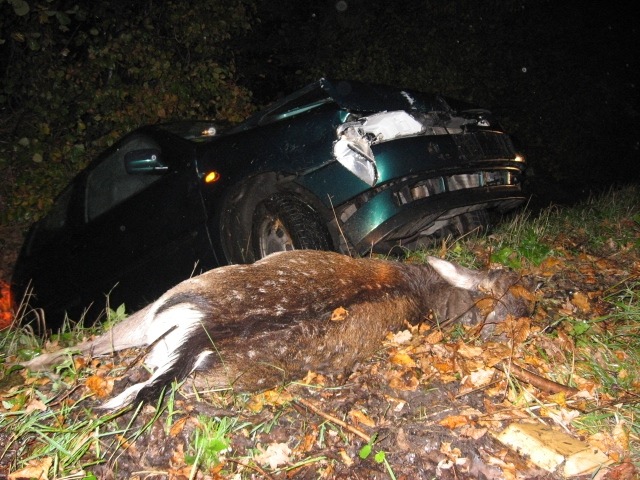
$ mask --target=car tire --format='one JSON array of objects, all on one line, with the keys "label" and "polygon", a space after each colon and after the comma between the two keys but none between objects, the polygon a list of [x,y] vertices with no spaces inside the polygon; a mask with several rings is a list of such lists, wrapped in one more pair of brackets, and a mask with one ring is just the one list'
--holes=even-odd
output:
[{"label": "car tire", "polygon": [[261,259],[272,252],[300,249],[332,250],[332,244],[327,230],[321,221],[317,213],[310,207],[292,195],[288,194],[275,194],[258,205],[253,215],[252,236],[253,253],[256,260]]},{"label": "car tire", "polygon": [[452,219],[450,227],[454,236],[459,236],[471,233],[478,234],[486,233],[490,226],[490,220],[487,210],[482,209],[464,213]]}]

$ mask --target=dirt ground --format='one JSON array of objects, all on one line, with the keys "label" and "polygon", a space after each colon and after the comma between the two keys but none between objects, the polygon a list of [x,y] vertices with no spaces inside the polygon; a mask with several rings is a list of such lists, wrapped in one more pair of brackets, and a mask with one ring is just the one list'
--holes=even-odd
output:
[{"label": "dirt ground", "polygon": [[[253,396],[216,392],[194,392],[193,381],[188,379],[177,391],[173,400],[164,402],[161,409],[148,404],[138,412],[129,411],[114,419],[118,427],[129,432],[145,430],[140,436],[106,436],[98,455],[99,463],[85,469],[101,479],[218,479],[222,478],[351,479],[559,479],[563,476],[536,467],[495,439],[496,434],[513,422],[535,420],[558,429],[551,417],[516,405],[515,393],[533,395],[542,401],[549,398],[526,383],[507,377],[487,361],[488,352],[500,352],[506,345],[474,342],[454,327],[443,337],[428,327],[416,327],[389,337],[377,355],[362,364],[347,378],[335,383],[316,375],[283,389]],[[554,259],[526,272],[540,285],[537,308],[528,332],[528,341],[518,351],[519,358],[542,350],[556,362],[571,362],[562,352],[571,346],[555,344],[543,333],[569,310],[585,315],[605,315],[611,307],[601,301],[603,292],[640,273],[640,263],[637,248],[595,256],[581,250],[569,237],[557,248],[566,248],[562,261]],[[124,364],[130,367],[106,388],[80,384],[66,392],[54,394],[45,383],[40,390],[46,396],[60,396],[60,402],[72,402],[92,392],[93,397],[82,401],[86,409],[76,409],[76,421],[83,421],[82,415],[104,415],[94,407],[149,374],[136,362],[137,352],[126,352],[116,358],[77,364],[79,368],[91,368],[94,378],[104,378]],[[234,426],[226,435],[228,447],[210,467],[193,471],[194,435],[210,419],[233,418]],[[6,280],[22,237],[16,230],[2,233],[1,278]],[[628,462],[597,478],[630,480],[638,474]],[[478,368],[492,377],[476,389],[470,373]],[[8,450],[0,461],[0,473],[15,460],[16,450]],[[544,363],[529,366],[542,377],[550,371]],[[373,443],[371,455],[359,455],[366,443]],[[97,451],[86,454],[85,462],[94,464]],[[585,432],[577,435],[587,441]]]},{"label": "dirt ground", "polygon": [[[399,479],[559,479],[563,476],[537,468],[496,440],[494,436],[511,422],[537,420],[552,426],[554,422],[515,406],[504,374],[495,369],[489,382],[474,390],[464,378],[486,361],[487,352],[500,350],[505,345],[472,343],[463,336],[446,338],[435,336],[433,330],[418,327],[389,337],[376,357],[364,363],[343,382],[332,383],[319,376],[307,378],[308,385],[294,384],[284,389],[253,396],[201,392],[196,396],[190,380],[183,384],[168,409],[166,400],[162,410],[148,404],[138,413],[128,412],[115,419],[118,427],[132,432],[151,425],[144,433],[133,440],[121,438],[104,442],[100,455],[103,462],[88,469],[99,479],[274,478],[301,479],[329,478],[342,479],[391,479],[391,472]],[[550,263],[532,274],[541,284],[538,308],[530,331],[533,336],[553,322],[561,309],[579,308],[572,303],[571,292],[581,291],[602,314],[608,307],[597,302],[599,293],[627,278],[631,270],[639,268],[635,254],[619,255],[603,264],[602,259],[584,254],[574,256],[571,263],[560,265]],[[219,455],[219,463],[194,474],[188,457],[193,454],[194,435],[206,418],[233,418],[237,427],[228,433],[229,449]],[[148,374],[135,363],[136,352],[127,352],[117,358],[78,366],[95,370],[94,376],[101,377],[124,363],[133,366],[116,380],[113,390],[84,385],[63,394],[64,402],[85,395],[89,389],[97,396],[109,397]],[[556,353],[558,348],[540,336],[537,348]],[[375,441],[370,457],[361,458],[359,452],[374,437]],[[88,412],[101,415],[95,408],[102,400],[84,400]],[[628,474],[601,478],[635,479],[635,471]],[[383,451],[384,461],[377,462],[373,455]],[[524,383],[518,387],[523,393],[532,389]],[[11,461],[11,452],[6,452],[3,463]],[[538,365],[541,375],[546,368]]]}]

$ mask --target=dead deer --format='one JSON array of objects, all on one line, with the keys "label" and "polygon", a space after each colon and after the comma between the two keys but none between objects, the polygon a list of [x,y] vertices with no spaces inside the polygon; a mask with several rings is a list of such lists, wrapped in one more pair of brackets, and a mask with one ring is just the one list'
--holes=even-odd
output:
[{"label": "dead deer", "polygon": [[[375,259],[357,259],[332,252],[298,250],[275,253],[251,265],[235,265],[218,268],[184,281],[168,291],[152,304],[132,315],[99,337],[70,348],[38,357],[25,364],[32,369],[43,369],[73,352],[98,356],[133,347],[150,347],[144,362],[155,371],[148,380],[134,385],[102,406],[107,409],[116,409],[134,402],[153,399],[173,380],[181,380],[196,370],[203,376],[198,382],[217,388],[229,387],[239,391],[257,391],[274,387],[304,376],[309,370],[330,375],[347,373],[360,361],[375,353],[388,332],[400,329],[407,322],[415,324],[425,320],[428,314],[440,321],[455,319],[467,324],[481,324],[483,336],[490,335],[494,324],[511,315],[518,317],[530,314],[532,301],[511,289],[522,281],[518,274],[505,270],[474,271],[430,256],[426,265]],[[475,305],[483,297],[495,299],[492,312],[484,316]]]}]

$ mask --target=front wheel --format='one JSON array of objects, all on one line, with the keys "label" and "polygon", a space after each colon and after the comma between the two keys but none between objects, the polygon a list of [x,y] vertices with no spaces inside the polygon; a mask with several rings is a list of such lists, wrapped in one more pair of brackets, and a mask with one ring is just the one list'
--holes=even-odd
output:
[{"label": "front wheel", "polygon": [[485,209],[475,210],[476,211],[467,212],[453,218],[450,227],[454,236],[456,237],[471,233],[478,234],[483,234],[488,232],[490,225],[490,220],[488,212]]},{"label": "front wheel", "polygon": [[255,259],[259,259],[275,252],[299,249],[332,250],[332,245],[326,228],[321,221],[317,213],[310,207],[290,194],[276,194],[259,204],[254,212],[252,226],[252,241]]}]

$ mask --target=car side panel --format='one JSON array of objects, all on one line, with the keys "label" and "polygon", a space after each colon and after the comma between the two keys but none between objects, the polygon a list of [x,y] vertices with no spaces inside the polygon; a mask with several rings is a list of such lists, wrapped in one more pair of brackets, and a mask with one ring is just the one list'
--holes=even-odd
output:
[{"label": "car side panel", "polygon": [[[77,287],[84,292],[83,301],[92,297],[96,291],[110,294],[110,302],[113,308],[124,302],[129,310],[137,309],[154,300],[168,288],[185,278],[216,266],[206,231],[204,214],[196,174],[191,164],[179,163],[180,169],[172,169],[148,187],[95,219],[87,222],[84,238],[79,238],[76,247],[77,270],[83,274],[82,283]],[[167,145],[162,149],[165,159],[172,154],[173,146]]]}]

